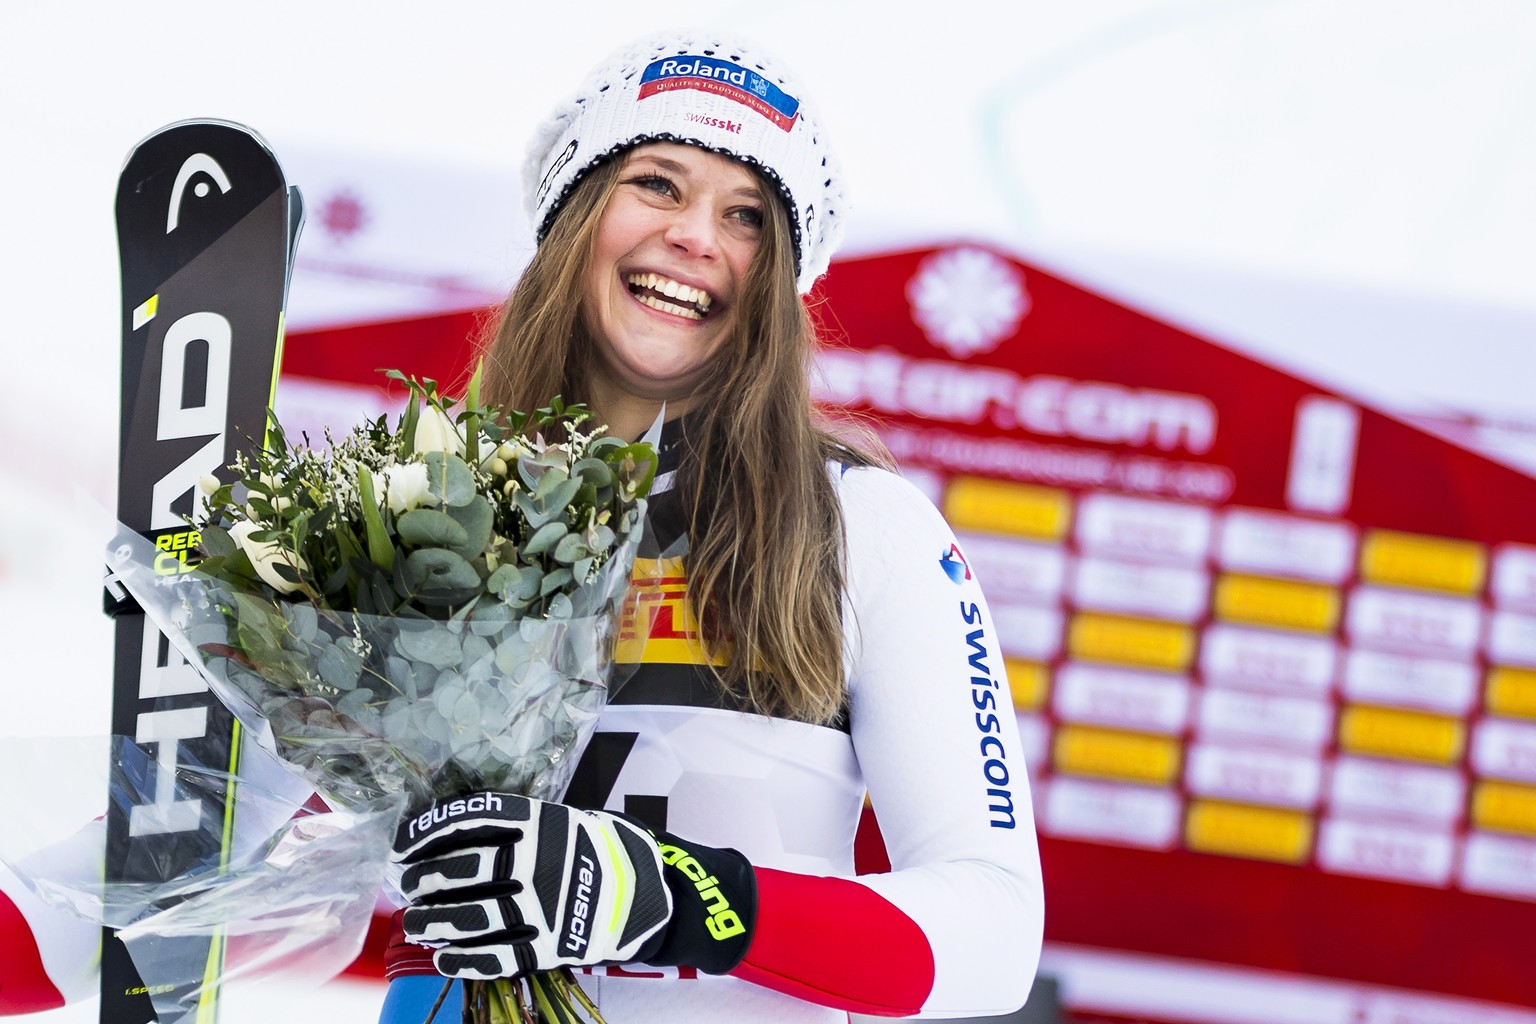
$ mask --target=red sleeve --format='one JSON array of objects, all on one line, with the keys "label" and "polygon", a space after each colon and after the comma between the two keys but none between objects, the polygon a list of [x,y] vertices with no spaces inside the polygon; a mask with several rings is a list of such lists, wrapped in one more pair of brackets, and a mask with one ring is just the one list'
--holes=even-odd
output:
[{"label": "red sleeve", "polygon": [[410,942],[405,937],[403,927],[404,908],[395,911],[390,918],[383,957],[384,965],[384,977],[388,980],[407,975],[438,975],[433,960],[433,950]]},{"label": "red sleeve", "polygon": [[782,993],[836,1009],[881,1016],[907,1016],[919,1011],[933,986],[935,967],[933,954],[920,927],[881,895],[855,881],[754,868],[759,892],[754,937],[743,962],[729,974]]},{"label": "red sleeve", "polygon": [[62,1007],[66,1001],[47,976],[31,928],[15,904],[4,892],[0,890],[0,1014],[26,1014]]}]

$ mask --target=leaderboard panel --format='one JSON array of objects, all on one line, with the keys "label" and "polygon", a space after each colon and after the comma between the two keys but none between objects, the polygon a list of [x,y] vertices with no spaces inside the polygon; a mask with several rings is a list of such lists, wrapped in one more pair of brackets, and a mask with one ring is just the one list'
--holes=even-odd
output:
[{"label": "leaderboard panel", "polygon": [[1306,972],[1536,1006],[1536,978],[1522,966],[1514,936],[1536,929],[1536,523],[1536,480],[1423,433],[1364,405],[1109,302],[995,251],[963,246],[839,263],[824,295],[847,342],[822,358],[823,398],[872,417],[892,453],[946,514],[990,598],[1017,706],[1047,866],[1049,938]]}]

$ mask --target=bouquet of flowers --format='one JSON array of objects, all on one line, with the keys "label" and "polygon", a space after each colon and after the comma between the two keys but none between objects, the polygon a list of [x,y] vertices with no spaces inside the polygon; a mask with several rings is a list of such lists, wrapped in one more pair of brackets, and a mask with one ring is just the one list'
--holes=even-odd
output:
[{"label": "bouquet of flowers", "polygon": [[[500,413],[479,405],[477,371],[461,405],[441,395],[435,382],[389,372],[410,390],[410,403],[392,428],[384,418],[360,426],[320,451],[288,443],[275,419],[266,449],[236,464],[234,485],[207,478],[200,527],[202,552],[191,591],[180,581],[177,622],[156,622],[187,652],[223,701],[291,768],[300,772],[333,806],[362,807],[396,794],[411,806],[486,789],[556,800],[563,791],[608,692],[615,615],[628,583],[656,461],[652,444],[626,442],[589,427],[590,413],[558,401],[530,413]],[[570,1016],[575,1003],[597,1014],[567,971],[527,978],[528,992],[511,980],[466,983],[466,1019],[496,1022]]]}]

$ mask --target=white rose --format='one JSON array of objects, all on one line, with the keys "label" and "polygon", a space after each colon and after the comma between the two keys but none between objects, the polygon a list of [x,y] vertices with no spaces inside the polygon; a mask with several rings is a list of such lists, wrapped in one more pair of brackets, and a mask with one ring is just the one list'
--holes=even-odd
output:
[{"label": "white rose", "polygon": [[392,465],[383,469],[385,503],[391,511],[398,515],[427,503],[430,497],[428,469],[424,463],[415,462]]},{"label": "white rose", "polygon": [[238,547],[246,553],[259,577],[281,593],[288,594],[299,589],[298,584],[288,581],[277,573],[274,564],[280,561],[293,566],[300,571],[307,571],[307,566],[300,557],[285,552],[276,541],[252,542],[250,535],[262,528],[258,524],[247,520],[235,524],[228,532]]},{"label": "white rose", "polygon": [[458,427],[446,413],[432,405],[425,405],[422,409],[416,425],[414,437],[414,449],[416,453],[443,452],[463,456],[465,448],[464,439]]}]

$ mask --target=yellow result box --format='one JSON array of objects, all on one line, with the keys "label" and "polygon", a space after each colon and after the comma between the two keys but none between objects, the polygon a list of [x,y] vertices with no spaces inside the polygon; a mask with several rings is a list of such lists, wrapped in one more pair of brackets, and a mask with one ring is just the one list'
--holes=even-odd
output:
[{"label": "yellow result box", "polygon": [[1350,753],[1443,764],[1449,764],[1460,760],[1465,745],[1466,727],[1462,719],[1415,711],[1359,705],[1344,708],[1339,721],[1339,746]]},{"label": "yellow result box", "polygon": [[1022,711],[1035,711],[1042,707],[1049,691],[1050,676],[1048,668],[1039,662],[1005,656],[1004,662],[1015,709]]},{"label": "yellow result box", "polygon": [[1054,765],[1059,772],[1146,783],[1169,784],[1177,777],[1181,760],[1181,747],[1176,739],[1116,730],[1063,724],[1058,730],[1054,744]]},{"label": "yellow result box", "polygon": [[1095,613],[1078,613],[1069,623],[1067,643],[1070,653],[1077,658],[1118,663],[1174,671],[1186,670],[1193,659],[1197,637],[1192,627],[1180,624]]},{"label": "yellow result box", "polygon": [[1465,594],[1478,594],[1482,589],[1486,578],[1487,556],[1484,546],[1474,542],[1381,530],[1367,531],[1361,547],[1360,562],[1360,578],[1368,582]]},{"label": "yellow result box", "polygon": [[1311,853],[1315,823],[1308,813],[1207,800],[1196,800],[1191,803],[1186,817],[1185,830],[1186,846],[1195,851],[1290,863],[1303,863]]},{"label": "yellow result box", "polygon": [[1213,603],[1216,617],[1228,621],[1319,632],[1331,632],[1338,624],[1342,603],[1338,590],[1332,586],[1252,576],[1229,574],[1217,578]]},{"label": "yellow result box", "polygon": [[1536,835],[1536,787],[1503,782],[1483,781],[1474,788],[1471,809],[1472,822],[1479,828]]},{"label": "yellow result box", "polygon": [[1522,669],[1505,666],[1494,666],[1488,673],[1485,690],[1485,701],[1488,711],[1497,715],[1528,718],[1536,718],[1536,670]]},{"label": "yellow result box", "polygon": [[944,515],[956,530],[973,530],[1055,541],[1064,538],[1070,524],[1072,507],[1070,495],[1061,490],[974,477],[958,477],[950,482],[945,493]]}]

